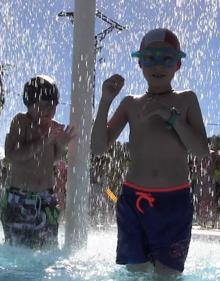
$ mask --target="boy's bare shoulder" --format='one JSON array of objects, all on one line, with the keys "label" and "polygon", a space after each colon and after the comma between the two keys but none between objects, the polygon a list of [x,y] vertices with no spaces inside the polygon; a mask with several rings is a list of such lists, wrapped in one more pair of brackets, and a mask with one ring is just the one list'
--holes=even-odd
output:
[{"label": "boy's bare shoulder", "polygon": [[26,124],[28,121],[29,120],[26,113],[17,113],[19,114],[15,115],[12,121],[12,124],[20,124],[18,125]]},{"label": "boy's bare shoulder", "polygon": [[184,103],[191,104],[191,105],[195,103],[197,103],[198,99],[196,93],[191,90],[183,90],[181,91],[175,91],[175,93]]},{"label": "boy's bare shoulder", "polygon": [[63,125],[61,123],[54,119],[52,119],[52,123],[58,125]]},{"label": "boy's bare shoulder", "polygon": [[181,95],[182,98],[189,98],[189,99],[193,98],[197,98],[196,93],[191,90],[180,90],[176,91],[175,89],[175,94],[177,95]]},{"label": "boy's bare shoulder", "polygon": [[7,141],[14,139],[23,139],[25,136],[26,132],[26,128],[29,127],[30,127],[29,120],[26,114],[24,113],[17,113],[19,114],[15,115],[11,122],[9,132],[7,135]]},{"label": "boy's bare shoulder", "polygon": [[145,95],[129,95],[125,97],[122,101],[122,103],[128,106],[133,104],[134,103],[141,102]]},{"label": "boy's bare shoulder", "polygon": [[64,127],[64,125],[60,123],[53,119],[52,122],[52,126],[55,127]]}]

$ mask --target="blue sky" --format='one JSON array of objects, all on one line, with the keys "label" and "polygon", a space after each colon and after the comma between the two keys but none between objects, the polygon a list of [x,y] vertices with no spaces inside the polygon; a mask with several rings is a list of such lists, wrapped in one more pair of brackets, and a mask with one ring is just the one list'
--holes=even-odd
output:
[{"label": "blue sky", "polygon": [[[103,80],[114,73],[118,73],[125,77],[125,86],[111,109],[112,113],[123,96],[130,94],[141,94],[147,89],[147,85],[138,66],[137,61],[131,58],[131,52],[138,49],[140,41],[145,32],[156,27],[167,27],[174,31],[179,37],[183,50],[187,53],[187,57],[184,61],[181,69],[177,74],[173,83],[175,89],[191,89],[196,92],[200,103],[208,135],[220,134],[220,126],[211,126],[207,123],[220,123],[220,74],[219,70],[220,52],[219,44],[220,40],[220,1],[204,1],[200,0],[194,1],[180,0],[176,1],[164,0],[150,0],[146,1],[140,0],[97,0],[97,8],[111,18],[128,28],[122,32],[113,31],[100,43],[103,47],[101,53],[97,53],[95,103],[94,115],[99,101],[101,84]],[[56,79],[60,92],[61,98],[56,117],[61,122],[67,124],[69,119],[70,99],[71,70],[73,39],[73,27],[69,20],[64,18],[58,18],[57,14],[62,10],[74,11],[74,1],[50,0],[35,0],[31,1],[17,0],[12,1],[6,0],[0,2],[0,24],[1,34],[0,63],[9,63],[13,65],[3,80],[8,91],[5,107],[0,117],[1,126],[0,145],[4,145],[4,140],[13,116],[20,111],[25,111],[22,101],[22,92],[23,84],[31,77],[37,74],[48,74]],[[96,34],[109,26],[96,18]],[[119,139],[126,141],[128,136],[128,130],[125,130]],[[102,58],[102,63],[97,62]]]}]

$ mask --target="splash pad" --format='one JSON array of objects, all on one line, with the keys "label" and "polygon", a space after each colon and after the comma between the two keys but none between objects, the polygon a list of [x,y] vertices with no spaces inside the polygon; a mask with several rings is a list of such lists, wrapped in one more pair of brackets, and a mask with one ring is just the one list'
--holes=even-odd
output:
[{"label": "splash pad", "polygon": [[[133,279],[143,280],[147,276],[133,275],[129,275],[123,268],[116,265],[114,261],[116,240],[116,233],[114,229],[109,231],[88,232],[88,245],[87,249],[68,255],[62,250],[33,252],[19,247],[12,248],[2,244],[2,232],[0,233],[1,237],[0,266],[0,280],[50,280],[55,281],[60,280],[64,281],[99,280],[135,280]],[[191,2],[181,1],[177,1],[169,7],[172,12],[171,17],[166,10],[166,5],[159,1],[157,5],[154,1],[149,1],[149,7],[155,22],[153,23],[147,15],[140,15],[138,28],[132,23],[134,33],[129,37],[122,37],[120,44],[112,43],[115,51],[113,58],[110,48],[105,54],[106,58],[109,54],[113,62],[109,64],[104,63],[98,71],[97,80],[103,80],[103,76],[108,74],[116,60],[120,67],[120,71],[124,71],[127,65],[121,64],[121,60],[125,60],[122,55],[117,61],[116,56],[120,51],[117,46],[122,45],[125,40],[130,43],[125,46],[124,52],[129,54],[128,48],[135,49],[134,46],[146,26],[166,25],[178,31],[185,43],[188,54],[192,60],[192,64],[188,63],[189,71],[185,71],[180,75],[187,78],[181,78],[180,82],[175,81],[176,85],[191,87],[188,77],[195,81],[195,88],[199,88],[198,77],[205,83],[205,76],[199,71],[199,67],[207,67],[207,61],[211,58],[212,63],[208,69],[207,73],[207,77],[215,87],[206,87],[202,86],[201,92],[198,93],[202,103],[205,103],[206,98],[211,101],[205,110],[206,118],[210,118],[210,122],[216,123],[219,119],[217,103],[213,102],[212,92],[218,87],[218,79],[219,73],[217,72],[212,76],[214,69],[213,62],[218,60],[218,52],[210,51],[210,56],[205,54],[205,50],[210,48],[210,37],[205,35],[205,30],[208,35],[214,34],[212,40],[216,40],[218,33],[216,32],[218,25],[217,21],[219,4],[207,5],[203,11],[196,11],[196,3],[194,6]],[[184,280],[188,281],[207,280],[218,280],[220,275],[219,252],[219,242],[215,242],[209,231],[206,237],[210,239],[201,239],[205,236],[201,234],[194,237],[191,247],[184,274]],[[130,10],[131,1],[120,1],[118,12],[120,17],[130,22]],[[190,25],[185,26],[187,21],[193,24],[198,18],[196,29],[191,39],[190,34],[192,26]],[[131,81],[137,75],[132,69],[127,75],[126,80]],[[136,91],[141,83],[136,81],[128,90]],[[107,6],[107,1],[98,1],[101,7]],[[32,59],[34,69],[29,69],[30,72],[37,69],[35,59]],[[51,71],[53,64],[49,64],[43,71]],[[60,243],[62,244],[64,233],[63,228],[60,233]],[[133,8],[132,15],[138,12],[137,6]],[[23,41],[28,41],[28,34],[24,34]],[[17,68],[23,69],[21,59]],[[113,9],[113,15],[117,18],[116,9]],[[41,42],[47,39],[41,34]],[[45,46],[39,44],[42,53]],[[55,63],[55,56],[52,56],[52,62]],[[114,7],[112,3],[107,11]],[[3,12],[7,14],[9,7]],[[13,79],[18,81],[19,75]],[[180,22],[179,18],[186,19]],[[141,21],[144,16],[146,21]],[[60,80],[65,81],[65,76]],[[198,59],[201,65],[198,67]],[[141,6],[140,9],[147,8]],[[163,18],[163,23],[159,20]],[[10,27],[14,23],[12,20]],[[26,57],[22,57],[23,62]],[[54,64],[59,69],[59,65]],[[19,25],[14,24],[15,28]],[[13,102],[9,105],[14,106]],[[151,280],[150,274],[148,279]],[[210,17],[210,21],[206,20]],[[14,36],[19,40],[19,37]],[[44,60],[44,63],[49,61]]]}]

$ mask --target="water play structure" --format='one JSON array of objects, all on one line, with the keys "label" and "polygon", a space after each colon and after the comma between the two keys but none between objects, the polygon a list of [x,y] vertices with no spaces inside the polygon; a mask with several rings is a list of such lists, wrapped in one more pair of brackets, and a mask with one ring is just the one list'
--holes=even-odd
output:
[{"label": "water play structure", "polygon": [[[76,0],[74,10],[74,25],[73,64],[71,107],[64,107],[64,115],[68,115],[70,110],[70,120],[76,127],[77,138],[75,143],[70,144],[69,151],[75,151],[69,154],[68,187],[66,219],[65,227],[61,226],[59,236],[60,249],[46,250],[34,252],[20,247],[10,247],[3,244],[3,232],[0,228],[0,280],[67,281],[96,281],[153,280],[152,275],[131,275],[122,267],[115,265],[116,230],[114,225],[103,231],[103,226],[98,226],[96,231],[88,231],[88,219],[87,214],[88,206],[89,166],[89,136],[92,124],[93,75],[95,56],[94,49],[95,19],[95,12],[96,6],[114,18],[119,19],[125,24],[130,24],[130,30],[124,33],[121,39],[116,36],[118,42],[114,42],[110,36],[106,42],[107,50],[102,52],[107,62],[100,64],[96,73],[99,90],[101,81],[112,72],[117,71],[125,73],[127,82],[125,91],[122,95],[132,92],[139,93],[143,84],[138,77],[136,67],[131,60],[127,59],[146,29],[157,26],[165,25],[176,30],[180,36],[189,59],[185,63],[188,70],[182,69],[179,81],[175,81],[175,86],[191,87],[190,80],[196,91],[203,105],[205,119],[211,124],[219,124],[219,118],[218,98],[214,93],[220,89],[219,80],[219,71],[215,66],[219,58],[219,13],[220,5],[217,0],[212,2],[194,1],[139,1]],[[27,25],[26,21],[20,25],[21,18],[16,18],[18,9],[31,13],[21,16],[27,20],[35,16],[49,18],[44,9],[45,2],[41,1],[42,10],[38,11],[35,6],[15,7],[13,3],[23,1],[8,1],[0,11],[5,20],[2,24],[7,27],[2,33],[8,46],[3,45],[3,50],[9,48],[13,54],[8,56],[18,65],[16,69],[18,74],[12,77],[14,81],[21,80],[22,76],[37,71],[51,72],[61,78],[62,84],[67,84],[68,70],[61,67],[57,61],[62,61],[60,56],[51,48],[55,46],[64,57],[64,52],[70,52],[72,45],[68,37],[66,41],[67,48],[61,53],[61,41],[67,38],[61,36],[66,26],[58,29],[60,36],[50,34],[52,24],[45,20],[43,28],[38,30],[36,25]],[[203,230],[195,228],[193,232],[193,238],[183,277],[183,281],[220,281],[220,235],[218,230]],[[19,99],[14,93],[8,98],[7,109],[8,118],[4,112],[2,116],[2,131],[11,117],[19,105]],[[28,37],[33,33],[38,35],[36,48],[31,49],[32,40]],[[30,52],[25,56],[20,42],[30,47]],[[4,36],[12,30],[16,31],[10,36],[11,44]],[[60,10],[59,1],[53,1],[58,7],[53,16]],[[61,96],[62,103],[68,103],[66,95]],[[217,128],[211,127],[210,134],[218,133]],[[52,1],[48,1],[51,11],[53,7]],[[60,77],[54,69],[58,69],[62,73]],[[111,190],[106,191],[115,200],[117,199],[111,194]],[[80,248],[87,241],[87,248]],[[28,66],[23,62],[30,60]],[[67,89],[62,85],[63,93]],[[215,42],[213,49],[210,42]],[[35,57],[43,59],[38,62]],[[19,26],[26,27],[20,30]],[[19,54],[16,57],[16,49]],[[148,10],[145,3],[149,5]]]},{"label": "water play structure", "polygon": [[68,164],[67,204],[66,213],[66,233],[65,238],[67,247],[74,245],[80,245],[87,240],[87,232],[88,222],[87,218],[88,210],[88,196],[89,184],[90,139],[90,135],[92,123],[92,100],[94,88],[93,84],[95,61],[94,41],[95,27],[95,13],[96,1],[79,0],[75,2],[75,15],[73,60],[72,83],[71,109],[70,112],[70,123],[75,127],[76,133],[76,141],[75,141],[69,145]]}]

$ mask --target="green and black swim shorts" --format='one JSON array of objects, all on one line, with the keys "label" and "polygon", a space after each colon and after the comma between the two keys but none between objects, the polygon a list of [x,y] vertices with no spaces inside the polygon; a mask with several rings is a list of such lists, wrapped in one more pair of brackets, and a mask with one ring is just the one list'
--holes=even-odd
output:
[{"label": "green and black swim shorts", "polygon": [[57,208],[57,202],[53,193],[49,191],[39,192],[34,192],[22,191],[18,188],[10,187],[3,195],[0,202],[1,212],[1,219],[5,236],[5,241],[13,245],[24,245],[33,248],[40,248],[46,246],[54,245],[57,246],[58,242],[58,225],[59,211]]}]

